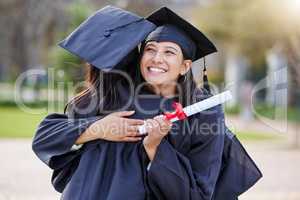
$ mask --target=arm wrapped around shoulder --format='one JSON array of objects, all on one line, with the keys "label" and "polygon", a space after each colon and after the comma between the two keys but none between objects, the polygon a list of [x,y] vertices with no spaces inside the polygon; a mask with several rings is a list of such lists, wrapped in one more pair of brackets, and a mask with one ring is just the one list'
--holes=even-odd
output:
[{"label": "arm wrapped around shoulder", "polygon": [[[35,153],[39,158],[41,160],[51,168],[54,169],[60,168],[74,158],[78,152],[70,150],[74,144],[77,138],[94,122],[100,118],[96,117],[93,117],[81,119],[70,119],[66,114],[61,114],[53,113],[45,117],[39,125],[35,134],[32,144],[32,148]],[[63,155],[67,155],[63,157],[65,159],[58,159]]]}]

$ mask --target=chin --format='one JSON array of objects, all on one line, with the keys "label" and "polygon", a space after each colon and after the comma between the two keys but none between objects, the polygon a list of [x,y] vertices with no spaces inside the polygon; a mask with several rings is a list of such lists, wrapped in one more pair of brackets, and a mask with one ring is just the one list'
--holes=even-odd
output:
[{"label": "chin", "polygon": [[169,84],[173,85],[175,83],[176,86],[178,83],[179,82],[167,80],[146,80],[147,83],[153,86],[154,86],[171,85]]},{"label": "chin", "polygon": [[151,85],[156,86],[154,85],[159,85],[164,84],[164,81],[160,80],[146,80],[148,84],[149,83]]},{"label": "chin", "polygon": [[154,86],[157,85],[161,85],[170,83],[174,81],[174,80],[169,77],[167,76],[169,75],[163,75],[159,74],[155,75],[151,74],[152,75],[144,74],[143,76],[146,82]]}]

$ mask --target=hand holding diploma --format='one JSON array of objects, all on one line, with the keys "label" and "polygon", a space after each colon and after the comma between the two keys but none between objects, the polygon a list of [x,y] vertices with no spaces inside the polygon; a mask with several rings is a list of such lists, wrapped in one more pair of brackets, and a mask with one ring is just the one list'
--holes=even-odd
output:
[{"label": "hand holding diploma", "polygon": [[[191,105],[184,108],[182,108],[181,104],[177,103],[174,103],[175,111],[171,113],[165,113],[163,116],[171,122],[175,122],[179,120],[182,120],[190,116],[213,107],[220,104],[224,103],[232,98],[230,91],[226,91],[224,92],[213,96],[204,100]],[[147,133],[146,128],[146,123],[143,125],[139,126],[139,133],[141,134],[145,134]]]}]

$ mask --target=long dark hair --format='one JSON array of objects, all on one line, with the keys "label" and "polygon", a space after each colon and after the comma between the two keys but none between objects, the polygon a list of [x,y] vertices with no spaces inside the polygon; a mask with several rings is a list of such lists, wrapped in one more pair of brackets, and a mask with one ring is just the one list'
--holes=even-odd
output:
[{"label": "long dark hair", "polygon": [[[92,65],[88,64],[86,66],[86,76],[85,80],[86,88],[81,92],[74,97],[65,107],[64,112],[70,114],[74,117],[80,117],[93,116],[97,115],[102,114],[104,110],[116,110],[121,107],[121,103],[115,82],[122,81],[124,85],[127,82],[123,76],[119,75],[113,71],[105,72],[99,69]],[[135,88],[139,85],[145,82],[145,81],[141,75],[139,64],[141,57],[137,49],[135,49],[115,68],[122,69],[123,72],[127,73],[133,82]],[[189,70],[184,76],[180,76],[178,80],[178,86],[179,102],[184,106],[186,106],[194,102],[195,103],[194,92],[197,87],[193,75],[192,70]],[[89,112],[84,114],[78,112],[82,109],[84,109],[89,106],[91,106],[91,109],[87,111]]]}]

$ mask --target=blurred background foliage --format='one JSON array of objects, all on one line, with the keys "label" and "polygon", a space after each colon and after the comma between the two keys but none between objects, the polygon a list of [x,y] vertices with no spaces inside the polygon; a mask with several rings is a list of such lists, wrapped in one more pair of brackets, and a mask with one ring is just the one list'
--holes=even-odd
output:
[{"label": "blurred background foliage", "polygon": [[[63,70],[64,74],[64,81],[78,81],[83,79],[82,73],[83,75],[83,62],[81,59],[65,50],[56,45],[54,45],[50,50],[49,54],[48,65],[53,67],[57,70]],[[83,22],[93,11],[90,5],[79,1],[71,4],[66,8],[66,14],[69,18],[69,24],[66,30],[58,33],[59,36],[56,38],[60,39],[65,38]],[[79,80],[78,79],[79,76]]]},{"label": "blurred background foliage", "polygon": [[[298,177],[299,177],[300,120],[300,0],[111,0],[107,1],[101,0],[0,0],[0,125],[0,140],[4,158],[4,165],[0,165],[1,171],[5,171],[1,179],[5,186],[0,189],[0,197],[18,199],[10,196],[14,194],[24,197],[38,199],[38,194],[44,199],[56,199],[44,191],[49,187],[49,176],[39,176],[38,182],[28,187],[28,177],[39,172],[30,159],[33,155],[31,149],[31,142],[38,124],[49,113],[55,112],[62,113],[66,104],[84,85],[85,62],[56,45],[67,36],[89,16],[94,12],[107,5],[114,5],[136,13],[141,16],[145,16],[162,6],[167,6],[195,25],[216,44],[218,52],[206,57],[209,81],[214,94],[230,89],[234,98],[224,106],[226,114],[226,124],[241,140],[264,174],[263,179],[240,199],[263,200],[295,200],[300,198]],[[193,63],[192,68],[196,82],[201,86],[202,80],[203,59]],[[13,179],[16,174],[20,177],[17,183]]]},{"label": "blurred background foliage", "polygon": [[[208,36],[216,45],[220,52],[207,57],[209,81],[220,90],[232,89],[234,97],[234,102],[226,106],[226,113],[255,120],[257,114],[274,119],[274,112],[287,105],[288,109],[282,111],[287,113],[287,119],[291,121],[299,121],[300,111],[300,23],[299,19],[300,1],[296,0],[249,0],[170,0],[166,1],[156,0],[114,0],[110,1],[94,0],[55,0],[51,1],[41,0],[0,0],[0,26],[6,28],[1,28],[0,35],[0,42],[2,47],[0,51],[0,103],[3,113],[8,113],[5,108],[15,106],[15,86],[22,73],[32,70],[44,70],[45,74],[41,76],[33,76],[26,79],[23,83],[21,95],[26,104],[32,108],[47,106],[49,100],[59,103],[46,111],[41,117],[55,108],[57,112],[62,112],[62,107],[74,94],[74,85],[83,81],[84,77],[84,61],[57,46],[58,42],[67,36],[91,14],[102,7],[109,4],[118,6],[143,16],[147,16],[156,9],[162,6],[168,6],[190,21]],[[202,60],[195,63],[194,70],[196,77],[201,77]],[[287,92],[278,99],[277,95],[278,89],[285,89]],[[263,80],[267,86],[258,91],[254,91]],[[54,85],[49,88],[49,77],[54,81]],[[280,99],[285,95],[286,102]],[[256,104],[251,108],[250,101]],[[16,108],[13,112],[22,112]],[[3,131],[7,136],[10,131]],[[53,93],[50,99],[49,90]],[[201,84],[201,78],[196,81]],[[64,95],[60,95],[60,89]]]}]

